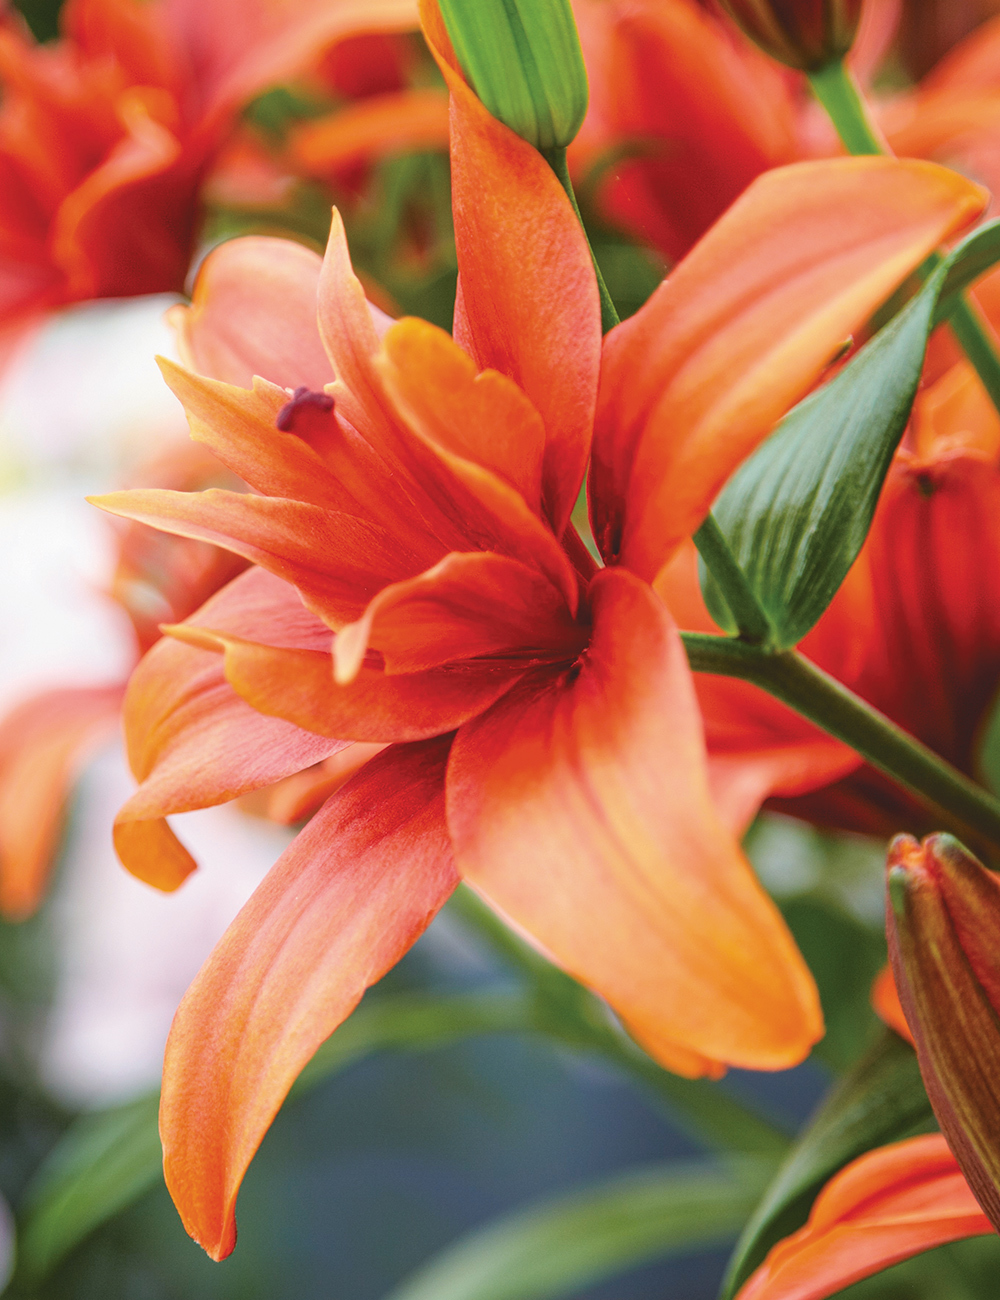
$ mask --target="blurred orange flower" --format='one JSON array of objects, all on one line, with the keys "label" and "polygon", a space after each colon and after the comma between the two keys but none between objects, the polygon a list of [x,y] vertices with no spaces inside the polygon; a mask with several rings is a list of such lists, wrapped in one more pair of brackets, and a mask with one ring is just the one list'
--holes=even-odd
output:
[{"label": "blurred orange flower", "polygon": [[356,33],[416,26],[413,0],[69,0],[62,10],[62,38],[50,46],[36,44],[16,14],[0,11],[0,330],[9,334],[40,311],[71,301],[181,289],[189,266],[199,221],[198,190],[240,107],[257,92],[314,59],[325,46]]},{"label": "blurred orange flower", "polygon": [[[676,261],[757,175],[769,168],[803,158],[832,155],[842,151],[832,128],[812,99],[803,77],[767,58],[712,6],[689,0],[573,0],[591,82],[591,108],[571,155],[575,173],[593,186],[600,211],[614,223]],[[976,28],[912,89],[874,97],[873,110],[891,147],[899,156],[927,158],[954,167],[1000,194],[1000,18]],[[896,35],[901,9],[893,0],[868,0],[849,63],[866,83],[881,64]]]}]

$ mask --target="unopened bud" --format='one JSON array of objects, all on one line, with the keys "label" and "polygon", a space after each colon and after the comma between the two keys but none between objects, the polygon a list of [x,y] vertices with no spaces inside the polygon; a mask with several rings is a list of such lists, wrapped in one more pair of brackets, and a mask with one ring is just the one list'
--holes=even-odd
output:
[{"label": "unopened bud", "polygon": [[439,6],[458,61],[469,83],[491,114],[540,150],[564,147],[574,139],[585,117],[588,101],[588,82],[570,0],[439,0]]},{"label": "unopened bud", "polygon": [[936,834],[919,843],[910,836],[898,836],[889,847],[887,929],[890,955],[900,999],[914,1039],[925,1086],[942,1130],[984,1212],[1000,1231],[1000,880],[949,835]]},{"label": "unopened bud", "polygon": [[853,43],[861,15],[862,0],[722,0],[723,5],[744,32],[770,56],[791,67],[809,72],[817,71],[845,55]]}]

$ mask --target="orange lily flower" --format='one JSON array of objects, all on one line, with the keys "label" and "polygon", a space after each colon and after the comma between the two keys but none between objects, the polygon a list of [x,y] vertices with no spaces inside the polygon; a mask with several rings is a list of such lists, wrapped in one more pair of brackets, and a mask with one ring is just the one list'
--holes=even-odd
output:
[{"label": "orange lily flower", "polygon": [[[325,260],[282,240],[239,239],[210,255],[179,328],[190,370],[163,363],[196,435],[260,494],[135,492],[101,499],[112,512],[227,547],[257,564],[151,650],[132,678],[125,710],[130,756],[141,786],[119,815],[115,844],[129,869],[162,888],[176,888],[195,865],[166,823],[168,814],[241,796],[360,742],[386,746],[320,808],[231,927],[180,1005],[167,1049],[161,1118],[166,1178],[189,1231],[217,1259],[234,1247],[236,1192],[256,1148],[298,1072],[374,981],[413,944],[462,876],[569,971],[606,997],[641,1044],[672,1070],[717,1076],[727,1063],[776,1069],[801,1059],[822,1029],[814,986],[781,920],[715,812],[708,791],[702,734],[685,655],[672,620],[650,583],[705,513],[725,476],[815,380],[843,338],[943,238],[975,217],[985,200],[977,187],[937,167],[879,159],[841,160],[774,172],[757,184],[633,319],[601,343],[598,295],[588,248],[564,191],[540,154],[489,116],[456,72],[434,10],[424,16],[452,93],[452,173],[460,283],[454,338],[418,319],[392,323],[367,305],[336,218]],[[607,568],[598,569],[569,522],[594,439],[591,502]]]},{"label": "orange lily flower", "polygon": [[[0,915],[15,921],[33,914],[43,898],[62,833],[66,801],[80,768],[92,752],[118,731],[125,681],[90,687],[55,687],[22,700],[0,719]],[[245,560],[200,541],[169,537],[132,522],[122,530],[118,547],[118,561],[108,594],[120,605],[133,625],[137,659],[160,637],[159,623],[184,618],[247,566]],[[190,491],[216,484],[238,487],[238,483],[210,453],[196,444],[185,444],[152,462],[137,476],[145,484]],[[321,778],[315,773],[302,775],[303,782]]]},{"label": "orange lily flower", "polygon": [[993,1233],[992,1225],[979,1206],[941,1134],[932,1134],[870,1151],[841,1170],[821,1192],[804,1227],[776,1245],[740,1291],[736,1300],[823,1300],[855,1282],[914,1255],[955,1240]]},{"label": "orange lily flower", "polygon": [[240,107],[255,93],[303,65],[324,46],[358,32],[415,27],[416,11],[410,0],[207,0],[69,0],[62,12],[62,39],[52,45],[36,45],[21,22],[7,11],[0,22],[0,329],[8,330],[54,305],[84,299],[181,289],[198,232],[198,190]]}]

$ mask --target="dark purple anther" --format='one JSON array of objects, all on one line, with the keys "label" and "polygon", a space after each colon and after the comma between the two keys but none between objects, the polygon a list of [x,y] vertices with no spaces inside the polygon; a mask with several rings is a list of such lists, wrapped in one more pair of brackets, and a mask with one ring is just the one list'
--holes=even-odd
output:
[{"label": "dark purple anther", "polygon": [[280,409],[276,418],[276,426],[279,430],[287,432],[296,432],[295,425],[299,416],[313,412],[330,413],[334,407],[334,398],[321,391],[310,390],[307,386],[300,386],[295,389],[291,398]]}]

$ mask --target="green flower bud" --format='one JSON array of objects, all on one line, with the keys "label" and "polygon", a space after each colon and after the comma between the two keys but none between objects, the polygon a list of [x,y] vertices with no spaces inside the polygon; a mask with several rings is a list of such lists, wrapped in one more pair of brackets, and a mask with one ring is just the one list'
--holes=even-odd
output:
[{"label": "green flower bud", "polygon": [[808,72],[814,72],[843,57],[853,44],[861,14],[862,0],[722,0],[723,5],[744,32],[769,55],[787,65]]},{"label": "green flower bud", "polygon": [[439,7],[460,66],[474,91],[491,114],[541,151],[567,146],[576,136],[587,110],[588,84],[576,26],[569,0],[439,0]]},{"label": "green flower bud", "polygon": [[907,1022],[913,1034],[925,1087],[943,1132],[984,1212],[1000,1231],[1000,877],[988,870],[951,836],[938,833],[919,843],[910,836],[897,836],[889,847],[887,931],[894,974]]}]

